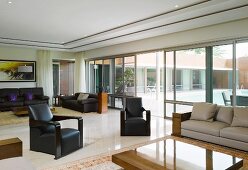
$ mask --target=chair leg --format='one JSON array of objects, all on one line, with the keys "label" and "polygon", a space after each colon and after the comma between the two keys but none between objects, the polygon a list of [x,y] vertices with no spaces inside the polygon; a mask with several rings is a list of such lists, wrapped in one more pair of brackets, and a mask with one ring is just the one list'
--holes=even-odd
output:
[{"label": "chair leg", "polygon": [[121,111],[121,115],[119,116],[121,116],[120,121],[120,126],[121,136],[125,136],[125,111]]},{"label": "chair leg", "polygon": [[78,120],[78,127],[80,134],[80,147],[79,145],[80,148],[83,147],[83,119],[79,119],[81,120]]},{"label": "chair leg", "polygon": [[56,129],[56,140],[55,138],[56,143],[55,154],[55,159],[57,159],[61,157],[62,156],[61,147],[61,130],[60,126],[57,126]]}]

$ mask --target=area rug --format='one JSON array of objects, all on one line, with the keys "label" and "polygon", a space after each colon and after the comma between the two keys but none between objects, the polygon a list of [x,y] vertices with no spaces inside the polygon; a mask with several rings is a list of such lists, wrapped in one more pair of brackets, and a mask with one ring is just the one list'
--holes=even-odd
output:
[{"label": "area rug", "polygon": [[44,170],[122,170],[123,168],[117,165],[112,162],[112,155],[126,151],[130,150],[146,145],[156,142],[165,140],[170,138],[171,136],[168,135],[168,136],[157,138],[153,140],[148,141],[125,147],[117,150],[112,150],[114,151],[104,153],[94,156],[78,160],[66,163],[55,167],[41,169]]},{"label": "area rug", "polygon": [[56,167],[45,169],[43,170],[122,170],[123,168],[115,164],[111,161],[111,156],[102,156],[104,157],[100,157],[97,159],[91,159],[80,161],[76,161],[72,163],[66,164],[68,165],[63,165]]},{"label": "area rug", "polygon": [[[29,119],[27,115],[23,116],[17,116],[11,111],[8,111],[4,112],[0,112],[0,127],[1,125],[18,124],[28,124],[28,121]],[[68,115],[73,116],[82,116],[83,113],[60,107],[55,107],[55,111],[54,115],[60,115],[64,116]]]}]

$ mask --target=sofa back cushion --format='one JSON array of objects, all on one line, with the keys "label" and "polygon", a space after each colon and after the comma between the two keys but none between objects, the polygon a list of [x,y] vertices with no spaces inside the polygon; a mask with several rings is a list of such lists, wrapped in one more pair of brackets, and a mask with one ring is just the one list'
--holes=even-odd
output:
[{"label": "sofa back cushion", "polygon": [[89,98],[93,98],[98,99],[98,95],[93,93],[89,93]]},{"label": "sofa back cushion", "polygon": [[198,120],[209,121],[213,121],[214,116],[217,108],[217,105],[216,104],[201,102],[199,103],[194,103],[193,106],[193,110],[191,116],[191,118],[189,119]]},{"label": "sofa back cushion", "polygon": [[25,97],[27,93],[32,93],[33,96],[44,96],[43,89],[42,87],[36,87],[34,88],[22,88],[18,89],[20,90],[20,95],[24,97]]},{"label": "sofa back cushion", "polygon": [[219,110],[216,116],[216,120],[222,122],[229,124],[231,124],[233,119],[233,109],[234,108],[230,107],[221,106],[219,109]]},{"label": "sofa back cushion", "polygon": [[8,98],[9,94],[17,94],[18,97],[19,95],[19,89],[17,88],[2,88],[4,89],[0,89],[0,97],[4,98]]},{"label": "sofa back cushion", "polygon": [[233,120],[231,126],[244,127],[248,127],[248,107],[234,107],[234,113]]}]

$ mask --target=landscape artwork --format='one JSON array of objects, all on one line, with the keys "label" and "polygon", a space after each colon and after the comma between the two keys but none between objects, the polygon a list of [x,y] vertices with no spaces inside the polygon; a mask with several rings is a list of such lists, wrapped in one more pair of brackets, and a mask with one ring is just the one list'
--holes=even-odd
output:
[{"label": "landscape artwork", "polygon": [[35,68],[36,64],[35,61],[30,61],[6,60],[0,60],[0,82],[34,82],[35,80]]}]

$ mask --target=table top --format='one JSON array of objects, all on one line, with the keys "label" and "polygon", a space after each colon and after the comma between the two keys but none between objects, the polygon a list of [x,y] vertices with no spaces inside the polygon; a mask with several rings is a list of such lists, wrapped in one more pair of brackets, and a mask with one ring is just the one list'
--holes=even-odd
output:
[{"label": "table top", "polygon": [[135,150],[132,150],[113,155],[112,157],[112,161],[126,169],[165,169],[196,170],[206,170],[204,169],[210,170],[214,169],[218,170],[223,169],[227,169],[235,163],[241,161],[241,158],[236,158],[232,156],[227,154],[214,151],[190,144],[178,141],[171,139],[166,140],[162,141],[140,147]]}]

